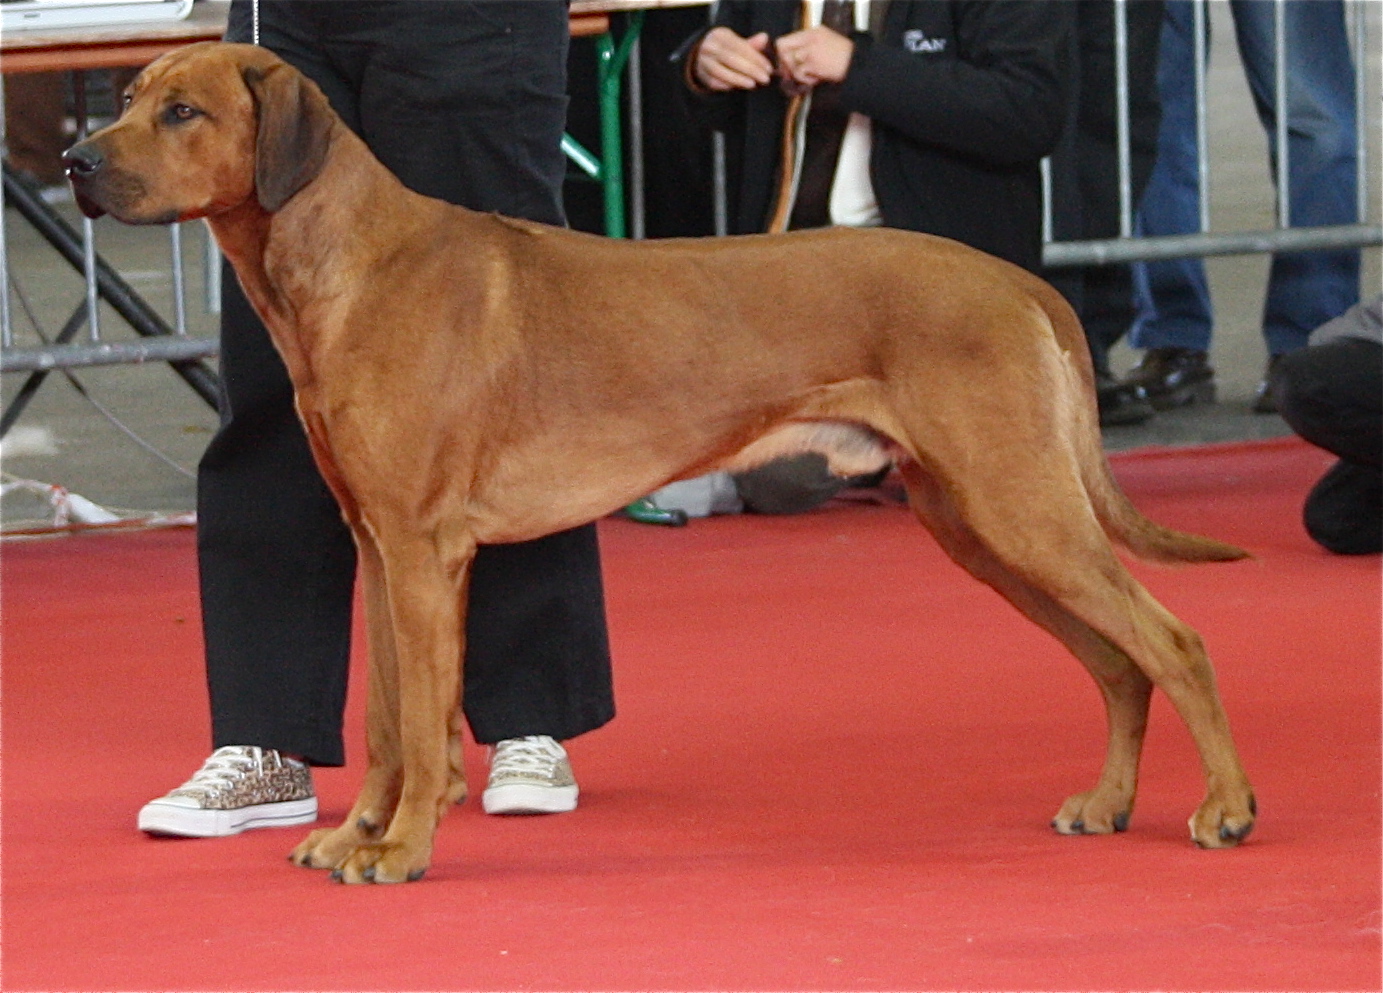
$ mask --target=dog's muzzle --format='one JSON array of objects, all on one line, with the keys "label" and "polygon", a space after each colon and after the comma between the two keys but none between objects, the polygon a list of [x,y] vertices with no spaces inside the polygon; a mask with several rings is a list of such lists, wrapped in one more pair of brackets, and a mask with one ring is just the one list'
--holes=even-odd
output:
[{"label": "dog's muzzle", "polygon": [[101,216],[107,211],[90,196],[89,186],[105,165],[105,160],[99,148],[89,142],[82,142],[70,148],[62,154],[62,160],[66,175],[73,188],[76,203],[84,215],[93,219]]}]

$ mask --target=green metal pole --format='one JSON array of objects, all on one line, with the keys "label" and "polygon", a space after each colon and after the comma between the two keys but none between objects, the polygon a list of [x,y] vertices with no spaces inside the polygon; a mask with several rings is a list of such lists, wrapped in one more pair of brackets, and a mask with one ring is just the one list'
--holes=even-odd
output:
[{"label": "green metal pole", "polygon": [[621,104],[623,76],[632,47],[638,39],[643,25],[644,11],[630,13],[624,33],[617,46],[610,31],[601,35],[597,41],[599,109],[601,132],[601,177],[603,182],[606,235],[617,238],[627,237],[623,160],[622,109]]},{"label": "green metal pole", "polygon": [[564,133],[561,142],[561,147],[566,156],[584,172],[589,177],[598,181],[602,181],[601,166],[600,161],[571,136]]},{"label": "green metal pole", "polygon": [[611,35],[607,32],[597,40],[599,110],[601,133],[601,175],[603,190],[605,233],[612,238],[626,237],[624,202],[621,108],[622,83],[616,62],[616,49]]}]

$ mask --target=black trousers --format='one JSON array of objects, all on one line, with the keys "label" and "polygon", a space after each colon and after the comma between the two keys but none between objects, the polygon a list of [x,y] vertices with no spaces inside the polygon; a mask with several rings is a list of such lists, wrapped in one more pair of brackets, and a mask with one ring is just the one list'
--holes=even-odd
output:
[{"label": "black trousers", "polygon": [[1316,485],[1306,499],[1303,515],[1306,530],[1322,547],[1340,554],[1368,554],[1383,551],[1383,345],[1358,338],[1342,338],[1283,355],[1273,369],[1272,384],[1281,415],[1302,438],[1338,456],[1340,460]]},{"label": "black trousers", "polygon": [[[1059,241],[1117,237],[1119,233],[1119,179],[1114,5],[1112,0],[1078,0],[1079,91],[1063,138],[1052,157],[1052,235]],[[1161,111],[1156,87],[1163,5],[1159,0],[1141,0],[1126,7],[1128,29],[1130,158],[1132,206],[1135,212],[1155,165]],[[1108,350],[1128,331],[1135,316],[1131,267],[1126,264],[1047,269],[1041,274],[1063,293],[1081,318],[1097,372],[1109,372]]]},{"label": "black trousers", "polygon": [[[199,465],[198,546],[214,745],[254,744],[304,756],[314,764],[339,765],[344,761],[341,728],[346,692],[356,558],[353,540],[313,461],[292,403],[291,383],[268,335],[227,269],[222,320],[223,423]],[[562,224],[560,190],[565,167],[559,144],[565,117],[566,8],[564,3],[292,2],[260,4],[260,41],[315,80],[344,119],[406,186],[467,207]],[[531,542],[480,548],[471,583],[463,698],[472,733],[483,744],[530,733],[567,739],[608,722],[614,711],[599,557],[593,524]],[[237,0],[227,40],[250,41],[250,5]]]}]

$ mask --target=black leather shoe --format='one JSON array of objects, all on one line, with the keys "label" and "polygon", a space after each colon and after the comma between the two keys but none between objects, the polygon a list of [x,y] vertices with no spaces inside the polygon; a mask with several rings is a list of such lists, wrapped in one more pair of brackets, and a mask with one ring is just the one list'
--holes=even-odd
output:
[{"label": "black leather shoe", "polygon": [[1252,407],[1253,413],[1268,414],[1278,413],[1279,409],[1276,397],[1272,387],[1272,373],[1282,355],[1275,355],[1270,357],[1263,379],[1256,388],[1254,401]]},{"label": "black leather shoe", "polygon": [[1108,373],[1096,373],[1097,397],[1101,427],[1139,425],[1154,416],[1154,410],[1143,390],[1139,387],[1120,382]]},{"label": "black leather shoe", "polygon": [[1207,352],[1175,347],[1161,347],[1148,350],[1139,364],[1122,380],[1125,385],[1141,387],[1154,410],[1167,410],[1197,402],[1214,403],[1216,392],[1213,367],[1209,366]]}]

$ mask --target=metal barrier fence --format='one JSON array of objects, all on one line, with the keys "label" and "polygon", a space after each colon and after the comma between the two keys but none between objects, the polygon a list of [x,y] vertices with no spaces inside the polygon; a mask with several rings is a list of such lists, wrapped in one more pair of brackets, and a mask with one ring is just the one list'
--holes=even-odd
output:
[{"label": "metal barrier fence", "polygon": [[[1211,232],[1209,217],[1211,173],[1207,150],[1206,44],[1209,0],[1193,0],[1196,110],[1200,188],[1200,231],[1190,234],[1152,237],[1135,235],[1129,113],[1128,4],[1138,0],[1113,0],[1115,27],[1117,139],[1119,171],[1119,237],[1099,240],[1053,241],[1049,205],[1043,261],[1052,267],[1106,264],[1182,257],[1348,248],[1383,245],[1383,227],[1369,217],[1375,171],[1366,165],[1369,114],[1366,99],[1366,75],[1377,70],[1377,61],[1363,57],[1368,48],[1366,0],[1345,0],[1356,69],[1354,105],[1357,123],[1358,197],[1356,223],[1326,227],[1294,227],[1291,222],[1287,59],[1286,4],[1312,0],[1255,0],[1274,4],[1277,225],[1270,231]],[[0,372],[41,373],[48,370],[112,364],[169,362],[208,403],[216,404],[216,378],[198,361],[218,354],[218,340],[188,336],[181,224],[169,227],[174,310],[171,324],[140,298],[113,269],[98,257],[92,223],[84,220],[80,235],[14,175],[6,162],[0,208],[9,203],[84,275],[86,301],[76,308],[54,340],[36,345],[19,345],[14,330],[6,223],[0,229]],[[638,46],[629,59],[634,144],[631,225],[635,238],[642,234],[642,191],[639,176]],[[99,316],[102,299],[140,336],[139,340],[108,341],[103,336]],[[725,232],[724,142],[715,141],[716,230]],[[219,268],[214,250],[206,252],[207,307],[219,310]],[[85,116],[80,82],[76,90],[79,117]],[[8,416],[0,426],[1,436],[14,419]],[[85,325],[85,340],[76,340]]]},{"label": "metal barrier fence", "polygon": [[[12,207],[53,249],[84,276],[85,296],[52,339],[29,346],[18,344],[15,329],[7,209],[0,227],[0,372],[28,372],[32,375],[0,420],[0,436],[9,430],[46,371],[100,365],[167,362],[213,407],[218,401],[218,378],[199,360],[217,355],[220,343],[214,339],[194,338],[188,335],[182,223],[168,226],[173,290],[172,325],[150,305],[98,253],[93,221],[83,218],[80,233],[34,189],[21,179],[5,158],[0,209]],[[107,341],[102,333],[100,303],[108,304],[141,339],[136,341]],[[73,93],[79,138],[84,135],[88,117],[85,75],[73,73]],[[215,252],[207,250],[207,308],[219,307],[219,266],[214,263]],[[37,317],[29,315],[34,336],[43,338]],[[4,99],[0,90],[0,117],[3,121]],[[76,340],[83,327],[87,330],[83,340]],[[6,138],[0,123],[0,144]]]},{"label": "metal barrier fence", "polygon": [[1383,244],[1383,226],[1368,223],[1374,173],[1368,166],[1367,74],[1377,68],[1377,60],[1368,60],[1367,0],[1344,0],[1355,65],[1354,107],[1356,140],[1357,184],[1356,224],[1294,229],[1291,222],[1290,144],[1287,11],[1288,3],[1311,0],[1256,0],[1273,5],[1274,39],[1273,118],[1275,129],[1276,228],[1267,231],[1211,233],[1209,204],[1211,179],[1208,154],[1207,69],[1209,20],[1208,0],[1193,0],[1193,52],[1197,163],[1199,183],[1199,232],[1181,235],[1135,236],[1134,223],[1130,114],[1128,0],[1114,0],[1119,209],[1119,238],[1061,243],[1052,239],[1050,168],[1044,168],[1048,207],[1044,228],[1044,264],[1052,267],[1092,265],[1219,255],[1353,248]]}]

